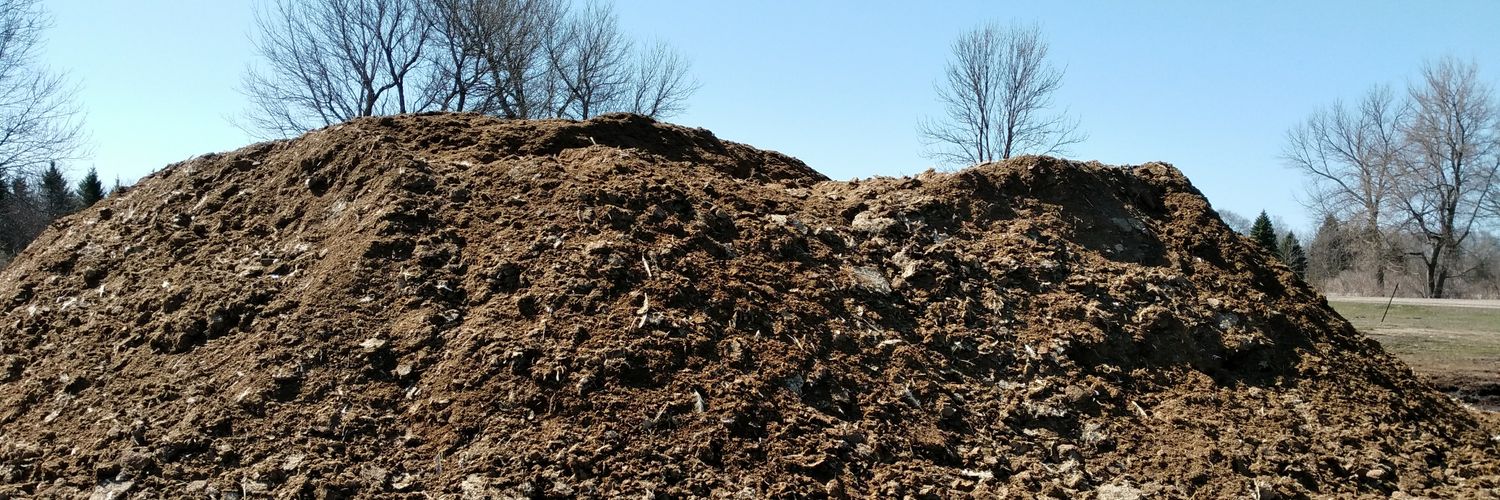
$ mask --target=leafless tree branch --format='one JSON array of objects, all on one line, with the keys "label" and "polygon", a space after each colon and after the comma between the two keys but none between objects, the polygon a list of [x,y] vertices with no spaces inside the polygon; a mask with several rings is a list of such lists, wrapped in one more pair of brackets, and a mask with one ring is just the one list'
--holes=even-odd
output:
[{"label": "leafless tree branch", "polygon": [[276,136],[286,136],[358,117],[423,110],[430,102],[411,77],[425,61],[423,54],[432,30],[417,0],[278,0],[256,14],[256,48],[266,66],[247,71],[241,87],[253,105],[245,117],[248,129]]},{"label": "leafless tree branch", "polygon": [[1389,87],[1378,86],[1369,90],[1355,109],[1340,103],[1315,112],[1303,123],[1289,131],[1282,157],[1287,164],[1309,177],[1309,207],[1321,215],[1331,215],[1340,220],[1357,220],[1361,254],[1370,258],[1368,265],[1378,286],[1383,287],[1386,255],[1383,231],[1393,217],[1389,212],[1394,201],[1397,163],[1405,146],[1401,131],[1411,113],[1410,106],[1396,97]]},{"label": "leafless tree branch", "polygon": [[630,74],[628,68],[631,43],[619,29],[616,16],[609,4],[590,2],[581,12],[569,19],[562,31],[560,39],[549,51],[551,64],[566,92],[556,114],[570,118],[585,119],[606,110],[619,109],[628,89]]},{"label": "leafless tree branch", "polygon": [[638,54],[629,88],[629,103],[623,110],[656,118],[670,117],[686,110],[686,101],[701,85],[690,76],[691,62],[665,42],[658,40],[648,45]]},{"label": "leafless tree branch", "polygon": [[1409,148],[1398,163],[1394,186],[1409,227],[1425,239],[1425,246],[1421,257],[1427,272],[1427,294],[1431,297],[1443,297],[1447,281],[1454,276],[1454,262],[1460,255],[1462,246],[1485,216],[1485,206],[1495,195],[1497,176],[1500,172],[1500,118],[1491,88],[1479,79],[1477,65],[1447,57],[1424,65],[1421,79],[1410,86],[1409,95],[1415,111],[1402,131]]},{"label": "leafless tree branch", "polygon": [[40,47],[42,32],[48,27],[48,23],[36,0],[0,0],[0,176],[22,172],[34,172],[53,161],[75,159],[83,143],[80,112],[72,98],[77,88],[65,75],[52,72],[36,63],[35,56]]},{"label": "leafless tree branch", "polygon": [[946,164],[975,164],[998,160],[1025,153],[1052,154],[1065,152],[1067,147],[1087,139],[1078,130],[1078,122],[1062,114],[1049,114],[1053,93],[1061,87],[1063,72],[1047,62],[1049,48],[1036,25],[1015,25],[1007,27],[991,23],[961,35],[952,46],[953,58],[946,69],[944,81],[934,87],[947,115],[941,119],[923,119],[917,127],[928,147],[927,156]]},{"label": "leafless tree branch", "polygon": [[697,85],[687,75],[688,61],[661,42],[637,53],[635,44],[623,33],[611,4],[598,0],[572,12],[566,0],[274,0],[257,15],[257,47],[264,65],[247,72],[242,86],[252,103],[245,128],[281,137],[358,117],[430,110],[472,111],[519,119],[560,117],[582,119],[606,112],[633,111],[658,117],[681,111]]}]

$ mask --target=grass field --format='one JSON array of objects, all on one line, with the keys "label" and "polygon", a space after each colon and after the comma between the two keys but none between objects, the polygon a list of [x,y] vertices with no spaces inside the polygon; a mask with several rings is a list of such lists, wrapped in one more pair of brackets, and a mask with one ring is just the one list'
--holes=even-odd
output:
[{"label": "grass field", "polygon": [[1486,409],[1500,410],[1500,309],[1406,304],[1391,305],[1388,316],[1380,321],[1386,304],[1346,301],[1330,298],[1330,305],[1363,332],[1379,342],[1390,352],[1409,364],[1418,373],[1439,388]]}]

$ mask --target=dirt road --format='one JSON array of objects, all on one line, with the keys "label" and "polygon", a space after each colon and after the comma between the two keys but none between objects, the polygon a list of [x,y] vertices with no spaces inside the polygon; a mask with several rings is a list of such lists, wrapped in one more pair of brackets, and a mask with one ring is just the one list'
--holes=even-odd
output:
[{"label": "dirt road", "polygon": [[[1398,297],[1394,299],[1394,304],[1405,305],[1445,307],[1459,307],[1493,309],[1500,309],[1500,300],[1443,299],[1415,298]],[[1333,302],[1372,303],[1385,304],[1392,299],[1388,297],[1328,296],[1328,301]]]}]

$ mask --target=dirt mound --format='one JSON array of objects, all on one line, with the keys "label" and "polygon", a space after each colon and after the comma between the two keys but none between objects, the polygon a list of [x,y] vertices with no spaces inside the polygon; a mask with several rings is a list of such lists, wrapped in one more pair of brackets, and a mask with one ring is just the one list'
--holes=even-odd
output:
[{"label": "dirt mound", "polygon": [[1409,370],[1355,331],[1282,266],[1225,227],[1210,206],[1177,170],[1163,163],[1121,168],[1034,157],[914,178],[832,182],[791,158],[630,115],[582,121],[509,122],[464,114],[363,120],[170,166],[127,192],[56,224],[0,275],[0,495],[285,496],[821,496],[944,497],[1006,493],[1109,498],[1415,494],[1480,496],[1499,486],[1500,451],[1476,416],[1415,381]]}]

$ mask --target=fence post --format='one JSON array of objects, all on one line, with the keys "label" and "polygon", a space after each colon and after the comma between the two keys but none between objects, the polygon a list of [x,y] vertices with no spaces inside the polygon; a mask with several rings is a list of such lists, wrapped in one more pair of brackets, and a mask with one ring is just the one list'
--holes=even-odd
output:
[{"label": "fence post", "polygon": [[1388,313],[1395,296],[1399,288],[1400,283],[1398,282],[1394,288],[1384,312],[1383,313],[1381,318],[1380,323],[1383,323]]}]

